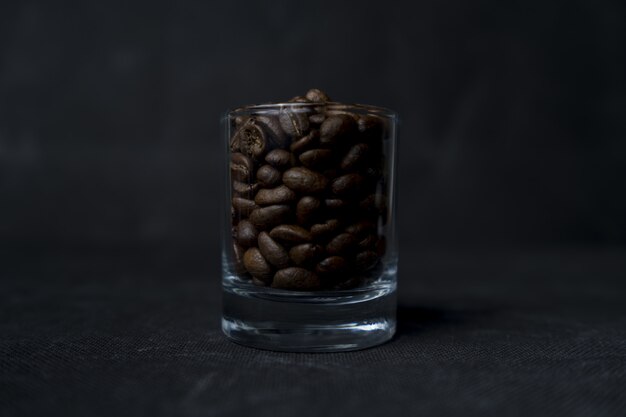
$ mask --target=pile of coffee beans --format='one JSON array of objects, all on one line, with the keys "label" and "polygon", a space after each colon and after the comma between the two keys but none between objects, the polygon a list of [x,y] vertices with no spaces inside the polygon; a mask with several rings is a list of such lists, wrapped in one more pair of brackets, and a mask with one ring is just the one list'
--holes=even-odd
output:
[{"label": "pile of coffee beans", "polygon": [[344,289],[358,286],[376,275],[386,248],[382,230],[388,218],[384,149],[389,129],[384,117],[332,102],[324,92],[313,88],[303,96],[294,97],[288,104],[274,107],[258,106],[252,111],[231,119],[230,158],[230,177],[231,181],[233,253],[236,273],[242,278],[249,278],[257,285],[294,290]]}]

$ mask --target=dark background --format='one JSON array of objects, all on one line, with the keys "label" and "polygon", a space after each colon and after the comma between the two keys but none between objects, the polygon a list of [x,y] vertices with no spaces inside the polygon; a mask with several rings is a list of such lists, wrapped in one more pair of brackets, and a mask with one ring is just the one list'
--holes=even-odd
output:
[{"label": "dark background", "polygon": [[[184,415],[236,413],[248,402],[227,399],[214,389],[226,380],[226,392],[242,388],[253,405],[259,388],[247,386],[240,363],[257,363],[251,379],[266,387],[265,374],[277,369],[284,380],[272,402],[280,407],[286,384],[293,386],[304,416],[321,410],[303,406],[317,385],[296,385],[302,375],[325,373],[340,388],[322,394],[351,414],[362,398],[394,397],[398,408],[444,415],[498,410],[499,415],[531,414],[607,415],[624,408],[625,398],[614,390],[625,382],[626,170],[626,6],[620,1],[505,1],[345,2],[247,1],[107,2],[3,2],[0,6],[0,268],[4,338],[0,354],[0,405],[17,414],[53,406],[67,415],[99,414],[95,408]],[[400,336],[385,347],[350,356],[278,355],[235,347],[219,337],[219,186],[222,145],[219,118],[226,109],[243,104],[285,100],[312,87],[322,88],[338,101],[374,104],[396,109],[401,119],[399,142]],[[357,391],[346,390],[337,367],[366,381]],[[382,361],[387,365],[364,375],[351,366]],[[436,357],[440,367],[425,375],[421,357]],[[390,379],[386,388],[373,388],[384,374]],[[454,363],[474,363],[480,370],[455,367]],[[498,349],[505,339],[519,350]],[[534,386],[546,391],[529,401]],[[583,368],[561,362],[564,354]],[[529,378],[508,378],[511,369]],[[600,358],[592,373],[581,364],[593,363]],[[201,372],[214,368],[215,380]],[[472,374],[488,385],[478,387]],[[396,369],[397,380],[384,369]]]}]

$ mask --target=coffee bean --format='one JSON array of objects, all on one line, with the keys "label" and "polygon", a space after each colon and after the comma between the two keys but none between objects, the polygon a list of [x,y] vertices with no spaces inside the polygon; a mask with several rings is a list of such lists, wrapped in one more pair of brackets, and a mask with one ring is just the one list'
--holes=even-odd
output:
[{"label": "coffee bean", "polygon": [[[385,214],[387,209],[386,198],[383,194],[371,194],[364,199],[359,202],[359,208],[365,212],[371,214],[378,215]],[[383,221],[386,221],[386,216],[383,216]]]},{"label": "coffee bean", "polygon": [[361,191],[365,183],[365,179],[362,175],[355,173],[351,173],[339,177],[333,180],[331,184],[331,189],[333,193],[339,196],[354,195]]},{"label": "coffee bean", "polygon": [[310,241],[312,237],[309,231],[299,226],[295,225],[289,225],[283,224],[275,227],[270,231],[270,236],[275,239],[286,242],[293,243],[301,243]]},{"label": "coffee bean", "polygon": [[295,167],[286,171],[283,175],[283,183],[293,190],[302,193],[317,193],[323,191],[327,185],[327,179],[321,174],[303,167]]},{"label": "coffee bean", "polygon": [[244,247],[248,247],[256,245],[258,234],[256,227],[248,220],[241,220],[238,224],[236,230],[236,239],[239,244]]},{"label": "coffee bean", "polygon": [[289,264],[289,256],[284,248],[265,232],[261,232],[258,236],[258,247],[261,253],[268,262],[279,268],[286,268]]},{"label": "coffee bean", "polygon": [[336,211],[337,210],[342,210],[348,207],[348,203],[344,200],[340,199],[325,199],[325,206],[329,209]]},{"label": "coffee bean", "polygon": [[373,141],[379,141],[382,139],[384,131],[384,124],[383,120],[379,117],[370,115],[363,115],[359,117],[357,124],[359,131],[366,140]]},{"label": "coffee bean", "polygon": [[303,196],[298,202],[296,206],[296,218],[300,224],[307,224],[315,220],[318,216],[320,211],[321,203],[317,198],[310,196]]},{"label": "coffee bean", "polygon": [[330,97],[324,92],[318,89],[310,89],[306,94],[305,96],[309,101],[314,102],[327,102],[331,101]]},{"label": "coffee bean", "polygon": [[289,206],[285,205],[272,205],[265,207],[257,208],[252,211],[249,218],[252,223],[258,228],[263,229],[267,229],[282,223],[288,220],[291,211]]},{"label": "coffee bean", "polygon": [[257,205],[251,200],[239,197],[234,197],[232,200],[232,206],[234,209],[236,217],[245,217],[250,216],[253,211],[257,209]]},{"label": "coffee bean", "polygon": [[320,288],[320,280],[316,274],[306,269],[298,267],[290,267],[277,271],[272,282],[272,287],[274,288],[296,290],[314,290]]},{"label": "coffee bean", "polygon": [[262,165],[257,171],[256,177],[259,183],[264,187],[270,187],[275,185],[280,182],[282,175],[280,171],[270,165]]},{"label": "coffee bean", "polygon": [[286,146],[288,140],[287,136],[283,130],[279,121],[277,117],[273,116],[261,116],[256,116],[256,122],[264,127],[264,131],[268,133],[268,150],[276,148],[281,148]]},{"label": "coffee bean", "polygon": [[374,233],[376,230],[376,225],[369,221],[365,220],[353,224],[347,227],[346,227],[345,231],[350,233],[358,237],[362,237],[370,233]]},{"label": "coffee bean", "polygon": [[253,196],[257,191],[259,187],[259,183],[251,183],[253,184],[233,180],[232,184],[233,186],[233,190],[236,194],[236,196],[245,198],[249,198]]},{"label": "coffee bean", "polygon": [[236,243],[233,243],[233,264],[234,262],[233,268],[236,274],[240,275],[246,273],[247,271],[243,263],[243,258],[245,251],[241,246]]},{"label": "coffee bean", "polygon": [[278,169],[283,169],[288,167],[292,165],[291,160],[292,156],[291,153],[283,149],[275,149],[266,154],[265,161],[272,166]]},{"label": "coffee bean", "polygon": [[310,100],[305,97],[301,96],[296,96],[289,100],[288,101],[288,102],[293,103],[310,103]]},{"label": "coffee bean", "polygon": [[357,240],[352,234],[348,233],[341,233],[333,238],[326,246],[326,251],[330,254],[335,255],[346,254],[352,252],[356,248],[357,244]]},{"label": "coffee bean", "polygon": [[296,198],[296,193],[286,186],[285,185],[281,185],[277,187],[272,189],[262,189],[258,191],[255,197],[255,203],[262,206],[280,204],[287,204],[293,202]]},{"label": "coffee bean", "polygon": [[248,157],[241,153],[232,153],[231,156],[230,167],[231,175],[235,180],[249,182],[249,180],[252,176],[254,171],[254,163],[251,158]]},{"label": "coffee bean", "polygon": [[253,119],[250,119],[239,131],[240,148],[241,152],[250,157],[257,160],[261,159],[267,151],[267,139],[266,134],[262,127]]},{"label": "coffee bean", "polygon": [[343,114],[335,115],[326,118],[320,127],[320,143],[325,144],[338,144],[350,140],[357,130],[357,126],[354,118]]},{"label": "coffee bean", "polygon": [[265,287],[268,285],[268,284],[254,277],[252,277],[252,283],[258,286]]},{"label": "coffee bean", "polygon": [[322,113],[317,113],[310,116],[309,115],[309,120],[310,124],[315,125],[321,125],[325,119],[327,117]]},{"label": "coffee bean", "polygon": [[308,134],[299,139],[292,141],[294,142],[290,145],[290,149],[294,154],[298,154],[308,149],[310,149],[318,145],[319,141],[319,130],[311,130]]},{"label": "coffee bean", "polygon": [[280,124],[282,128],[289,136],[294,137],[302,137],[309,128],[309,124],[308,115],[301,110],[295,109],[285,109],[280,112],[279,118]]},{"label": "coffee bean", "polygon": [[246,269],[252,276],[266,283],[271,282],[272,278],[272,269],[270,265],[262,255],[258,248],[254,247],[246,251],[243,257],[243,262]]},{"label": "coffee bean", "polygon": [[327,167],[332,164],[334,155],[332,150],[328,149],[314,149],[303,152],[299,157],[299,159],[303,165],[309,168],[314,169],[322,169]]},{"label": "coffee bean", "polygon": [[365,162],[369,148],[367,144],[360,143],[351,147],[342,160],[339,166],[344,170],[352,170],[357,168]]},{"label": "coffee bean", "polygon": [[318,274],[323,275],[328,275],[341,273],[346,271],[348,265],[346,261],[343,257],[339,256],[331,256],[326,258],[317,264],[315,269]]},{"label": "coffee bean", "polygon": [[361,240],[360,240],[358,244],[359,248],[364,250],[369,249],[374,249],[378,241],[378,236],[375,234],[369,234]]},{"label": "coffee bean", "polygon": [[334,233],[338,230],[340,226],[340,222],[336,219],[328,219],[325,223],[317,224],[313,225],[310,230],[313,238],[318,241],[323,240]]},{"label": "coffee bean", "polygon": [[365,271],[372,268],[378,262],[379,258],[376,252],[372,251],[364,251],[357,254],[355,258],[355,266],[358,271]]},{"label": "coffee bean", "polygon": [[323,253],[323,248],[318,245],[310,243],[305,243],[292,247],[289,252],[289,256],[294,263],[298,265],[302,265],[307,266],[312,264],[316,262]]}]

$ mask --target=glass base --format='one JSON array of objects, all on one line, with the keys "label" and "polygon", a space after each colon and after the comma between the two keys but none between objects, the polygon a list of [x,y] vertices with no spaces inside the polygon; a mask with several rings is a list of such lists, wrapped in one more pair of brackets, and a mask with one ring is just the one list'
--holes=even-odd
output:
[{"label": "glass base", "polygon": [[307,292],[298,292],[259,287],[238,280],[233,277],[224,281],[222,329],[225,335],[235,342],[244,345],[267,350],[297,352],[337,352],[363,349],[384,343],[393,337],[396,327],[396,293],[395,282],[375,283],[363,288],[339,291]]}]

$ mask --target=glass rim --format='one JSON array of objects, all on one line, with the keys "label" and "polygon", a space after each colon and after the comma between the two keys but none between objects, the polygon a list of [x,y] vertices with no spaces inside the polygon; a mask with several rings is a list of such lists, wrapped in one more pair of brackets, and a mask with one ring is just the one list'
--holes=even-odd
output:
[{"label": "glass rim", "polygon": [[260,115],[269,113],[273,111],[292,108],[313,108],[322,106],[329,110],[340,110],[338,111],[354,110],[358,113],[367,114],[373,114],[386,117],[394,120],[398,118],[397,112],[386,107],[355,103],[330,102],[284,102],[246,105],[226,110],[224,117],[246,115]]}]

